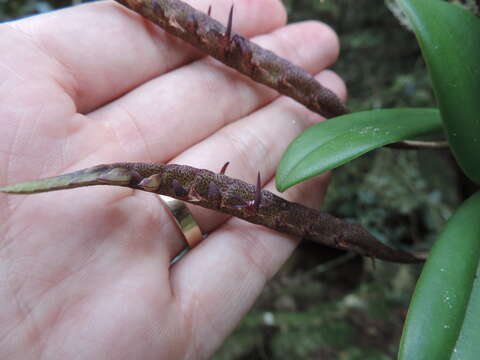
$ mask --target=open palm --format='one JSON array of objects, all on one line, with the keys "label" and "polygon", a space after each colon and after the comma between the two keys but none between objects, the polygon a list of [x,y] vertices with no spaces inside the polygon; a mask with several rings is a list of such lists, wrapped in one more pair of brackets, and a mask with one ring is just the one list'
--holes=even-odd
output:
[{"label": "open palm", "polygon": [[[291,253],[297,242],[290,237],[206,210],[190,207],[207,238],[171,268],[170,261],[186,243],[156,195],[124,188],[94,187],[25,197],[0,195],[0,359],[28,359],[154,359],[209,358],[250,307],[264,285]],[[259,170],[264,180],[271,180],[282,152],[293,137],[321,118],[291,101],[239,75],[170,36],[137,15],[108,0],[0,25],[0,185],[53,175],[102,163],[125,161],[175,162],[218,171],[227,160],[231,162],[227,175],[253,182]],[[344,85],[334,73],[323,70],[335,60],[339,50],[335,34],[323,24],[311,22],[285,26],[285,11],[278,0],[236,1],[234,29],[317,75],[321,82],[344,97]],[[286,194],[289,199],[318,207],[326,182],[320,178]],[[226,18],[230,1],[215,1],[212,16],[221,19]],[[207,10],[211,0],[194,1],[196,8]]]}]

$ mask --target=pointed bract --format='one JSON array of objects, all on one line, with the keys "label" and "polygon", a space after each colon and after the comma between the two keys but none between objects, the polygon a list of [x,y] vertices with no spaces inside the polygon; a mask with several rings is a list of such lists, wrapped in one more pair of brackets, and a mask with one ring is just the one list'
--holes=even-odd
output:
[{"label": "pointed bract", "polygon": [[100,175],[97,179],[99,182],[108,184],[117,185],[129,185],[133,177],[129,169],[123,168],[113,168],[104,174]]},{"label": "pointed bract", "polygon": [[258,213],[258,211],[262,198],[261,185],[261,181],[260,172],[258,172],[257,176],[257,180],[254,199],[253,206]]},{"label": "pointed bract", "polygon": [[206,199],[200,195],[193,185],[189,190],[188,195],[188,201],[191,202],[196,202],[205,201]]},{"label": "pointed bract", "polygon": [[157,191],[160,186],[161,182],[161,175],[159,174],[155,174],[151,176],[143,179],[138,185],[141,188],[147,191],[153,192]]},{"label": "pointed bract", "polygon": [[230,163],[231,162],[226,162],[222,167],[220,171],[221,176],[222,175],[225,175],[227,169]]},{"label": "pointed bract", "polygon": [[234,6],[233,3],[230,9],[227,26],[225,34],[225,36],[230,42],[231,38],[232,31],[233,17],[233,12]]}]

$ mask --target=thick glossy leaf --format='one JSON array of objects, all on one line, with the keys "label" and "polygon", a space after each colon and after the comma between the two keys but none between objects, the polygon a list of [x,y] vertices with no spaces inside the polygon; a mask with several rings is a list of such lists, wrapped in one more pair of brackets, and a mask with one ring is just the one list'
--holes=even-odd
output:
[{"label": "thick glossy leaf", "polygon": [[437,109],[382,109],[355,113],[342,116],[323,122],[311,127],[301,134],[290,144],[281,161],[277,170],[276,181],[277,187],[281,192],[298,183],[321,173],[339,166],[373,149],[416,136],[437,132],[441,130],[441,119]]},{"label": "thick glossy leaf", "polygon": [[430,73],[449,141],[458,163],[464,171],[473,181],[480,183],[480,72],[480,19],[460,6],[438,0],[398,0],[411,22],[419,42]]},{"label": "thick glossy leaf", "polygon": [[441,359],[452,359],[475,360],[479,358],[480,350],[480,292],[479,276],[480,254],[480,191],[464,203],[451,218],[432,249],[416,287],[411,303],[402,338],[399,359],[404,360]]}]

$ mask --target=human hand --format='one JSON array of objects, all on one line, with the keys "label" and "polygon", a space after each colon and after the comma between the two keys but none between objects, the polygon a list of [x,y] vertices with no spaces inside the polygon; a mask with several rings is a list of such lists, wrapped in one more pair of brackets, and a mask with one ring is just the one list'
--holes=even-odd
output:
[{"label": "human hand", "polygon": [[[294,238],[210,211],[191,207],[194,217],[208,237],[171,268],[170,261],[186,243],[156,195],[124,188],[98,187],[24,197],[0,194],[0,309],[0,358],[172,359],[209,357],[246,313],[270,277],[277,271],[298,243]],[[253,183],[259,170],[271,191],[276,166],[285,147],[299,132],[322,119],[299,105],[238,74],[210,58],[201,58],[198,52],[120,6],[107,1],[77,7],[0,25],[0,185],[67,172],[101,163],[124,161],[172,162],[218,171],[227,160],[231,162],[226,174]],[[339,44],[333,31],[316,21],[285,26],[285,11],[278,0],[236,2],[234,29],[315,74],[322,83],[345,98],[344,84],[332,71],[322,71],[336,59]],[[282,194],[290,200],[317,208],[327,183],[324,176]],[[230,2],[215,1],[212,16],[226,19]],[[211,1],[198,0],[194,7],[206,10]]]}]

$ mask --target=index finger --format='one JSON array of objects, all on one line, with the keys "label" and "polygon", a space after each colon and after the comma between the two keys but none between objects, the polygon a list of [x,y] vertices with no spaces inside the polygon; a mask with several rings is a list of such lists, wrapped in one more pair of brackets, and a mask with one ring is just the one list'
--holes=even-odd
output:
[{"label": "index finger", "polygon": [[[143,83],[200,56],[192,47],[173,37],[137,14],[110,0],[78,6],[13,22],[7,24],[16,30],[19,41],[26,41],[36,52],[40,49],[47,57],[38,57],[37,61],[52,62],[51,66],[45,66],[53,71],[49,74],[67,91],[74,101],[79,112],[88,112],[104,104]],[[279,0],[255,0],[236,3],[234,24],[235,30],[249,36],[268,32],[285,23],[285,11]],[[29,61],[22,61],[23,52],[7,59],[16,59],[6,66],[15,68],[16,72],[27,75],[33,71],[28,67]],[[212,15],[220,19],[227,18],[231,0],[214,1]],[[211,0],[189,0],[192,6],[205,11],[212,2]]]}]

